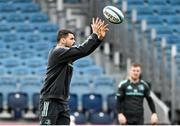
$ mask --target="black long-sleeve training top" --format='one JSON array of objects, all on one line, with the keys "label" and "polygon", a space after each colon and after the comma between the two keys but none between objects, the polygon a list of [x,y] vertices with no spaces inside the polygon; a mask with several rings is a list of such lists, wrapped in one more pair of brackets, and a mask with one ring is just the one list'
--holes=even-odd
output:
[{"label": "black long-sleeve training top", "polygon": [[53,48],[49,55],[48,62],[47,70],[45,79],[43,87],[41,91],[41,96],[39,96],[43,99],[53,98],[58,99],[63,103],[64,102],[66,103],[68,99],[69,95],[69,88],[71,80],[73,67],[72,68],[72,63],[76,60],[83,57],[88,55],[96,49],[101,43],[101,42],[98,38],[97,34],[93,33],[94,34],[91,34],[83,44],[77,47],[73,47],[69,48],[65,47],[66,48]]},{"label": "black long-sleeve training top", "polygon": [[126,116],[140,116],[142,117],[144,112],[143,103],[144,98],[148,99],[147,100],[152,113],[154,113],[156,112],[154,103],[151,96],[150,95],[150,91],[151,91],[149,86],[145,81],[141,80],[138,83],[134,84],[129,81],[131,80],[125,80],[121,82],[118,87],[117,98],[117,107],[118,113],[122,113]]}]

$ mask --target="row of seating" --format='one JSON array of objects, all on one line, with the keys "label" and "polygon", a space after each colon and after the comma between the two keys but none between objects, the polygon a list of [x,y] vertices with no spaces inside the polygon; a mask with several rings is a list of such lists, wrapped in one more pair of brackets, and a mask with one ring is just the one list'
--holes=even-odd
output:
[{"label": "row of seating", "polygon": [[[116,101],[115,94],[110,94],[107,98],[107,110],[104,110],[102,104],[102,98],[100,94],[94,94],[90,93],[92,94],[84,94],[82,97],[82,110],[80,110],[78,109],[79,105],[78,104],[77,95],[75,94],[71,94],[70,97],[69,104],[71,112],[71,116],[72,114],[76,119],[76,123],[79,124],[83,124],[87,123],[88,119],[90,121],[93,115],[91,114],[95,113],[96,114],[100,114],[99,116],[102,118],[108,118],[108,120],[101,122],[103,124],[111,124],[112,122],[116,117]],[[26,92],[14,92],[16,91],[13,92],[8,94],[7,99],[6,109],[8,110],[8,113],[12,115],[11,118],[16,118],[16,116],[12,114],[18,111],[21,115],[22,117],[23,113],[27,113],[30,108],[33,110],[34,114],[38,115],[39,101],[39,93],[35,92],[33,93],[31,99]],[[4,106],[3,101],[3,97],[1,93],[0,96],[0,115],[2,114]],[[81,120],[82,116],[84,121]],[[31,101],[31,103],[28,102]],[[80,115],[81,117],[81,118],[79,117]]]}]

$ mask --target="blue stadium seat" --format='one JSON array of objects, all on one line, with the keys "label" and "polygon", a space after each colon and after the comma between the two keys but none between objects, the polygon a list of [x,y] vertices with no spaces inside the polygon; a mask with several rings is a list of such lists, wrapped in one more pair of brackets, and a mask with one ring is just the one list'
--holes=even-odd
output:
[{"label": "blue stadium seat", "polygon": [[32,25],[28,24],[20,24],[18,25],[17,25],[15,29],[16,29],[16,32],[21,32],[25,33],[30,32],[34,32],[35,30],[35,29]]},{"label": "blue stadium seat", "polygon": [[128,6],[135,5],[144,5],[145,4],[144,0],[127,0],[127,2]]},{"label": "blue stadium seat", "polygon": [[156,5],[160,6],[164,6],[168,4],[166,0],[147,0],[149,6],[153,6]]},{"label": "blue stadium seat", "polygon": [[71,113],[71,116],[72,114],[75,118],[75,124],[80,124],[78,125],[86,124],[87,123],[87,119],[85,114],[81,112],[76,112],[78,111]]},{"label": "blue stadium seat", "polygon": [[180,6],[180,1],[178,0],[169,0],[171,6],[172,4],[173,8],[175,6]]},{"label": "blue stadium seat", "polygon": [[115,82],[115,80],[109,76],[105,75],[99,75],[101,76],[97,76],[93,79],[93,83],[96,85],[107,85],[114,86]]},{"label": "blue stadium seat", "polygon": [[7,24],[2,24],[1,22],[0,27],[0,32],[11,32],[11,27]]},{"label": "blue stadium seat", "polygon": [[177,25],[175,26],[180,25],[180,17],[178,16],[173,15],[165,18],[163,19],[166,20],[169,26],[170,25]]},{"label": "blue stadium seat", "polygon": [[21,84],[20,89],[21,92],[23,92],[27,93],[29,99],[28,100],[28,105],[33,107],[33,96],[35,93],[39,93],[40,91],[41,86],[37,84]]},{"label": "blue stadium seat", "polygon": [[12,75],[17,77],[22,78],[23,77],[31,74],[31,71],[28,67],[24,66],[18,66],[20,67],[13,68],[12,71]]},{"label": "blue stadium seat", "polygon": [[39,107],[40,93],[34,93],[32,97],[32,102],[34,113],[38,114]]},{"label": "blue stadium seat", "polygon": [[104,102],[105,101],[108,95],[114,93],[115,91],[114,87],[112,85],[102,84],[96,84],[94,87],[94,92],[97,93],[101,94],[103,98]]},{"label": "blue stadium seat", "polygon": [[24,16],[20,14],[16,14],[12,13],[14,14],[9,14],[6,19],[7,22],[10,23],[24,23],[26,20],[25,16]]},{"label": "blue stadium seat", "polygon": [[0,50],[5,50],[7,45],[6,46],[6,42],[5,44],[4,42],[0,40]]},{"label": "blue stadium seat", "polygon": [[7,68],[10,67],[8,68],[13,68],[17,67],[21,65],[21,61],[19,59],[15,58],[6,58],[8,59],[4,59],[2,62],[2,65]]},{"label": "blue stadium seat", "polygon": [[17,84],[17,80],[14,76],[4,75],[6,76],[1,76],[0,79],[0,85],[16,85]]},{"label": "blue stadium seat", "polygon": [[13,42],[13,43],[20,39],[20,37],[19,39],[17,34],[6,33],[8,34],[4,34],[2,38],[2,40],[6,42],[6,43],[10,43]]},{"label": "blue stadium seat", "polygon": [[16,52],[26,50],[29,48],[27,43],[26,43],[23,41],[16,41],[18,42],[14,42],[14,44],[10,44],[9,49],[13,51],[14,52]]},{"label": "blue stadium seat", "polygon": [[92,75],[93,76],[102,75],[104,71],[102,70],[104,69],[98,66],[94,65],[92,66],[81,68],[79,69],[82,74]]},{"label": "blue stadium seat", "polygon": [[[8,69],[4,68],[6,67],[0,66],[0,76],[3,76],[7,74],[7,71],[6,70]],[[1,84],[1,79],[0,82]],[[1,63],[1,62],[0,61],[0,63]]]},{"label": "blue stadium seat", "polygon": [[33,1],[31,0],[10,0],[14,3],[31,3]]},{"label": "blue stadium seat", "polygon": [[2,4],[7,3],[10,1],[4,0],[0,0],[1,5]]},{"label": "blue stadium seat", "polygon": [[31,45],[34,50],[38,51],[42,51],[51,50],[49,49],[53,46],[52,45],[49,41],[40,41],[42,42],[32,43]]},{"label": "blue stadium seat", "polygon": [[69,102],[70,111],[73,112],[78,111],[78,98],[77,94],[72,94],[71,92]]},{"label": "blue stadium seat", "polygon": [[[77,94],[78,98],[78,101],[81,101],[83,93],[84,94],[90,93],[90,89],[89,85],[85,84],[73,84],[73,83],[69,86],[71,86],[70,91],[70,93]],[[79,90],[80,89],[82,90]]]},{"label": "blue stadium seat", "polygon": [[76,83],[80,83],[87,84],[87,85],[93,82],[93,77],[87,75],[83,75],[73,74],[71,81],[72,84]]},{"label": "blue stadium seat", "polygon": [[175,11],[172,9],[170,8],[172,7],[160,6],[155,6],[154,5],[153,10],[157,12],[158,16],[164,16],[171,15],[175,15]]},{"label": "blue stadium seat", "polygon": [[77,67],[88,67],[94,65],[94,64],[93,60],[89,57],[84,57],[86,58],[82,58],[74,62],[74,66]]},{"label": "blue stadium seat", "polygon": [[42,81],[41,78],[40,78],[36,76],[33,76],[29,75],[31,76],[26,76],[22,78],[21,77],[20,84],[23,85],[39,85],[37,86],[42,85]]},{"label": "blue stadium seat", "polygon": [[33,23],[44,23],[48,22],[49,18],[47,14],[43,13],[35,13],[29,17],[29,21]]},{"label": "blue stadium seat", "polygon": [[44,40],[52,42],[55,46],[57,40],[57,36],[56,33],[52,32],[54,33],[41,33],[43,37]]},{"label": "blue stadium seat", "polygon": [[25,40],[30,43],[36,43],[40,41],[41,41],[42,37],[38,34],[29,34],[25,36]]},{"label": "blue stadium seat", "polygon": [[89,121],[91,124],[102,125],[109,125],[113,123],[113,120],[109,114],[104,112],[98,112],[94,113],[91,113]]},{"label": "blue stadium seat", "polygon": [[4,59],[8,58],[12,56],[12,52],[11,51],[6,49],[2,49],[1,51],[0,49],[0,59]]},{"label": "blue stadium seat", "polygon": [[32,13],[39,12],[41,9],[39,4],[33,3],[30,3],[26,4],[18,4],[22,6],[19,6],[19,10],[23,13]]},{"label": "blue stadium seat", "polygon": [[19,59],[24,60],[24,62],[28,59],[35,57],[36,54],[37,53],[32,50],[28,50],[30,49],[26,50],[23,50],[19,52],[16,54]]},{"label": "blue stadium seat", "polygon": [[4,98],[3,103],[5,105],[7,105],[7,100],[9,92],[10,93],[18,91],[17,90],[17,86],[14,84],[1,84],[0,87],[0,91],[3,95],[3,100]]},{"label": "blue stadium seat", "polygon": [[0,11],[1,13],[5,13],[16,12],[16,9],[12,4],[2,3],[0,5]]},{"label": "blue stadium seat", "polygon": [[43,33],[47,33],[45,32],[49,33],[54,32],[55,33],[59,30],[59,26],[58,25],[47,23],[49,24],[42,24],[37,26],[39,31]]},{"label": "blue stadium seat", "polygon": [[45,60],[41,58],[33,57],[35,58],[28,59],[26,60],[26,64],[28,67],[34,69],[32,68],[37,68],[43,66],[47,65],[46,64]]},{"label": "blue stadium seat", "polygon": [[102,96],[99,94],[89,93],[91,94],[84,94],[82,97],[82,105],[83,111],[92,113],[93,112],[97,112],[102,111],[103,108],[102,107],[103,99],[102,101]]},{"label": "blue stadium seat", "polygon": [[48,66],[43,65],[45,66],[38,67],[32,70],[32,71],[35,75],[44,77],[46,73],[46,69],[48,69],[46,67]]},{"label": "blue stadium seat", "polygon": [[116,108],[117,100],[116,96],[113,92],[113,94],[109,94],[107,97],[107,108],[108,112],[116,112]]},{"label": "blue stadium seat", "polygon": [[22,114],[25,110],[26,109],[28,108],[28,97],[26,93],[19,92],[15,92],[13,93],[9,93],[8,96],[8,103],[7,105],[9,109],[11,109],[14,113],[14,118],[16,118],[16,113],[20,114],[20,118]]}]

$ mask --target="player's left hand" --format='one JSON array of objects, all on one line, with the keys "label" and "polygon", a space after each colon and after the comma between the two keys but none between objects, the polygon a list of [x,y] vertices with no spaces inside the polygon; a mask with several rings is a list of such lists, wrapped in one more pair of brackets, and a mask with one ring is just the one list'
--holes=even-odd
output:
[{"label": "player's left hand", "polygon": [[155,113],[154,112],[151,116],[151,124],[154,124],[152,125],[157,124],[158,120],[157,114]]}]

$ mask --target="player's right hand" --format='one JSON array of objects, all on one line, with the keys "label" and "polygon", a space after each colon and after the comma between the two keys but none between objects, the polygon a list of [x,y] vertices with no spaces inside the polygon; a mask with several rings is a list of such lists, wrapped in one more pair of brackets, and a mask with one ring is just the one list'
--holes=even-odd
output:
[{"label": "player's right hand", "polygon": [[126,116],[125,118],[124,114],[120,113],[119,115],[118,113],[118,119],[120,124],[125,125],[127,121]]},{"label": "player's right hand", "polygon": [[96,19],[93,18],[91,26],[92,28],[93,33],[96,33],[97,34],[99,39],[102,40],[105,36],[106,32],[109,30],[107,26],[109,25],[107,24],[105,24],[104,21],[103,21],[97,17]]}]

